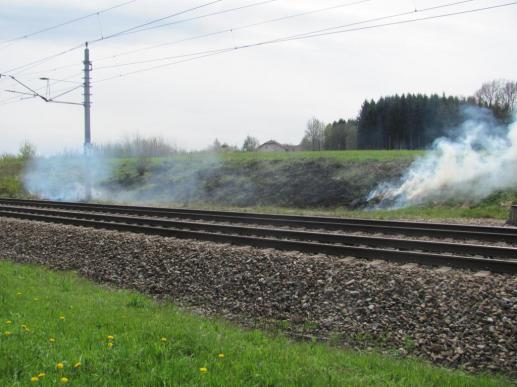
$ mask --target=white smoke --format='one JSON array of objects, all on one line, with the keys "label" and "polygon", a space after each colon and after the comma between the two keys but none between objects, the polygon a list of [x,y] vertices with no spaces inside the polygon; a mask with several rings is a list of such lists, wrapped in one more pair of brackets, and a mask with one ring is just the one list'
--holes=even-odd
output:
[{"label": "white smoke", "polygon": [[82,201],[86,199],[85,184],[88,178],[91,186],[91,199],[98,201],[147,204],[168,203],[186,203],[204,193],[204,184],[203,177],[207,177],[220,163],[220,158],[217,153],[211,152],[202,153],[190,157],[187,153],[155,164],[152,158],[136,154],[129,154],[122,159],[94,151],[86,159],[81,153],[71,153],[31,159],[24,171],[23,178],[24,189],[31,195],[37,198],[61,201]]},{"label": "white smoke", "polygon": [[31,160],[26,168],[24,172],[23,179],[24,186],[28,193],[36,197],[52,200],[69,201],[80,201],[86,198],[85,186],[86,179],[89,179],[92,186],[92,199],[100,199],[105,195],[100,189],[100,183],[112,173],[110,164],[105,158],[97,154],[93,154],[87,158],[80,154],[67,153],[67,154],[45,157],[38,157]]},{"label": "white smoke", "polygon": [[464,112],[468,119],[459,127],[454,130],[455,138],[441,138],[435,141],[430,151],[423,157],[416,160],[398,183],[382,183],[368,195],[368,201],[378,201],[376,208],[399,208],[426,203],[441,203],[453,201],[470,202],[477,202],[496,191],[517,188],[517,121],[508,126],[499,125],[488,110],[469,107]]}]

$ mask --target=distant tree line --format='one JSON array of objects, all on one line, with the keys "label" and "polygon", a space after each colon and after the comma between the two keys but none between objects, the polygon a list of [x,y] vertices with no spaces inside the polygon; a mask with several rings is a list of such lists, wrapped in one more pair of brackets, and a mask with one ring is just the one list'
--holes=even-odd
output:
[{"label": "distant tree line", "polygon": [[308,121],[304,136],[301,142],[301,148],[304,150],[316,151],[327,150],[348,150],[357,148],[357,120],[350,119],[346,120],[341,119],[330,124],[326,124],[316,118],[313,118]]},{"label": "distant tree line", "polygon": [[358,121],[358,149],[420,149],[429,145],[437,138],[446,134],[447,130],[460,124],[462,120],[459,107],[467,102],[457,97],[450,97],[434,95],[429,96],[408,94],[409,95],[398,95],[381,98],[377,101],[364,101],[360,111]]},{"label": "distant tree line", "polygon": [[461,124],[465,118],[462,113],[462,107],[466,105],[485,107],[491,110],[496,118],[505,123],[510,122],[517,100],[517,82],[499,80],[485,83],[473,96],[466,98],[447,96],[412,94],[390,96],[364,102],[359,113],[357,125],[357,145],[359,149],[421,149],[430,145],[436,138],[447,135],[451,129]]},{"label": "distant tree line", "polygon": [[496,117],[507,123],[512,119],[512,115],[515,110],[517,101],[517,82],[515,82],[504,80],[496,80],[484,83],[480,89],[474,94],[474,101],[479,106],[491,109]]},{"label": "distant tree line", "polygon": [[178,153],[179,151],[177,147],[168,143],[162,137],[143,137],[137,134],[131,137],[127,137],[121,141],[117,142],[100,144],[96,144],[93,148],[96,153],[111,157],[125,158],[128,157],[167,157]]},{"label": "distant tree line", "polygon": [[[496,118],[505,124],[510,122],[517,103],[517,82],[502,80],[495,80],[485,83],[471,97],[462,97],[441,95],[406,94],[383,97],[377,100],[365,100],[356,118],[325,123],[314,117],[308,120],[303,138],[298,146],[292,147],[298,150],[318,151],[327,150],[376,149],[425,149],[437,138],[448,135],[452,129],[459,126],[466,118],[463,112],[465,106],[476,106],[490,109]],[[232,151],[241,150],[247,152],[256,151],[260,144],[259,140],[255,137],[248,135],[240,148],[225,143],[221,144],[217,139],[208,149],[218,151]]]}]

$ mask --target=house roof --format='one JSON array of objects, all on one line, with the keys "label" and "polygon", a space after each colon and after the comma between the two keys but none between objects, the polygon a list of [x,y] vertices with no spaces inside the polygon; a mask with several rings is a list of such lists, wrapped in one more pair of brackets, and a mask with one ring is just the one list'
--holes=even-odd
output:
[{"label": "house roof", "polygon": [[259,147],[262,147],[268,145],[274,145],[284,148],[284,145],[283,145],[279,143],[274,140],[270,140],[260,145]]}]

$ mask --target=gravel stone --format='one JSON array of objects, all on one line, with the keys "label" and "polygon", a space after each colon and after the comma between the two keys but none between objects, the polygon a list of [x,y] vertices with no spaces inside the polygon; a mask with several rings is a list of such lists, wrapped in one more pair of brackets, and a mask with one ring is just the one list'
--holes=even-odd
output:
[{"label": "gravel stone", "polygon": [[412,355],[424,358],[441,365],[473,371],[495,371],[517,376],[517,276],[498,274],[476,276],[474,272],[455,270],[441,271],[415,265],[400,265],[380,261],[373,264],[367,260],[289,252],[145,235],[12,219],[0,218],[0,259],[39,264],[58,270],[76,270],[80,275],[100,283],[138,290],[157,297],[165,297],[197,313],[222,316],[246,326],[282,329],[296,338],[325,340],[355,348],[370,350],[376,348],[403,356]]}]

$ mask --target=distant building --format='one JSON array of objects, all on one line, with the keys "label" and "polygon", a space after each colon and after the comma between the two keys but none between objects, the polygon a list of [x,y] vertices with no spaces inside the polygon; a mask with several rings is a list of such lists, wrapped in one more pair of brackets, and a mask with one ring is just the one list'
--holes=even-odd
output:
[{"label": "distant building", "polygon": [[257,147],[257,151],[260,152],[284,152],[288,151],[287,147],[273,140],[270,140],[266,142]]}]

